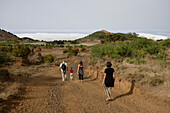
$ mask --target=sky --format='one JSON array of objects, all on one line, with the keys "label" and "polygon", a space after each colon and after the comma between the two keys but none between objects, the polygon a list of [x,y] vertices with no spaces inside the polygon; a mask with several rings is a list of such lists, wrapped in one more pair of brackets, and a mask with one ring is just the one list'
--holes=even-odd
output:
[{"label": "sky", "polygon": [[62,31],[75,31],[73,32],[80,31],[90,31],[90,32],[104,29],[110,31],[133,31],[146,30],[144,31],[151,30],[170,30],[170,0],[0,0],[0,28],[9,31],[13,32],[22,31],[50,31],[55,32]]}]

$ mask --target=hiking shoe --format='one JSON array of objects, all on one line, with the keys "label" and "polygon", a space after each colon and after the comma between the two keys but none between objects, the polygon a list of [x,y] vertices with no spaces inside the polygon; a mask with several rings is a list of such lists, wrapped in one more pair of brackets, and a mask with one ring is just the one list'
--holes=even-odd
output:
[{"label": "hiking shoe", "polygon": [[107,101],[111,100],[111,98],[106,98],[106,102]]}]

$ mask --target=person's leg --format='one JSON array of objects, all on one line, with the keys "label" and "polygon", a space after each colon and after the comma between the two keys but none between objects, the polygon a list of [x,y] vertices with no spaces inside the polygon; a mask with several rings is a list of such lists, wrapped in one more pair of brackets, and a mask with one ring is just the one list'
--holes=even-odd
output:
[{"label": "person's leg", "polygon": [[111,99],[110,98],[110,94],[109,87],[104,86],[105,95],[107,95],[106,101],[107,100]]},{"label": "person's leg", "polygon": [[83,80],[83,75],[80,75],[80,79],[82,83]]},{"label": "person's leg", "polygon": [[79,73],[79,80],[81,80],[81,75]]},{"label": "person's leg", "polygon": [[84,79],[82,74],[82,81]]},{"label": "person's leg", "polygon": [[66,80],[67,77],[66,72],[64,74]]},{"label": "person's leg", "polygon": [[108,97],[110,100],[111,96],[111,87],[108,87]]},{"label": "person's leg", "polygon": [[62,77],[62,81],[65,81],[64,73],[62,69],[61,71]]}]

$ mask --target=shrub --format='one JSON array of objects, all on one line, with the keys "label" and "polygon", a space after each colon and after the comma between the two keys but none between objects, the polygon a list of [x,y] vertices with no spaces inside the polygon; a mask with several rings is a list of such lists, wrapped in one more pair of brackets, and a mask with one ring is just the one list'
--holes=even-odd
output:
[{"label": "shrub", "polygon": [[69,52],[74,56],[77,56],[79,50],[77,49],[73,49]]},{"label": "shrub", "polygon": [[73,44],[77,44],[78,43],[77,40],[73,40],[75,41],[72,41],[69,43]]},{"label": "shrub", "polygon": [[63,53],[67,53],[68,51],[69,50],[64,50]]},{"label": "shrub", "polygon": [[0,47],[0,51],[3,52],[8,52],[8,48],[6,47]]},{"label": "shrub", "polygon": [[131,81],[133,81],[131,80],[140,81],[145,78],[145,75],[141,74],[135,74],[137,73],[133,74],[130,74],[126,76],[126,79]]},{"label": "shrub", "polygon": [[107,42],[111,42],[114,41],[114,42],[119,40],[120,41],[124,41],[125,39],[125,37],[119,33],[110,33],[108,34],[107,34],[105,38]]},{"label": "shrub", "polygon": [[92,64],[96,64],[97,63],[97,59],[96,58],[92,58],[90,62]]},{"label": "shrub", "polygon": [[86,48],[81,48],[81,50],[82,52],[86,50]]},{"label": "shrub", "polygon": [[157,60],[165,60],[166,62],[166,58],[168,55],[165,51],[161,51],[156,57]]},{"label": "shrub", "polygon": [[5,53],[0,52],[0,63],[3,64],[3,63],[11,61],[10,57]]},{"label": "shrub", "polygon": [[12,54],[16,57],[27,57],[30,53],[31,52],[30,48],[25,45],[15,45],[13,49]]},{"label": "shrub", "polygon": [[46,55],[44,58],[44,63],[50,63],[54,61],[54,57],[50,54],[51,55]]},{"label": "shrub", "polygon": [[156,75],[153,77],[151,77],[149,82],[151,86],[157,86],[164,83],[164,78],[160,76]]},{"label": "shrub", "polygon": [[11,54],[6,52],[1,52],[0,50],[0,63],[2,64],[6,62],[10,62],[14,60],[11,59]]},{"label": "shrub", "polygon": [[72,48],[72,46],[68,45],[67,44],[66,48]]},{"label": "shrub", "polygon": [[59,45],[59,47],[64,48],[64,45]]},{"label": "shrub", "polygon": [[165,40],[162,42],[162,45],[166,47],[170,47],[170,38]]},{"label": "shrub", "polygon": [[134,64],[134,60],[133,60],[129,58],[126,60],[126,61],[131,64]]},{"label": "shrub", "polygon": [[91,51],[91,56],[94,57],[101,59],[101,58],[106,57],[116,59],[122,59],[127,58],[127,57],[131,59],[136,59],[133,61],[131,60],[127,61],[133,63],[137,64],[146,63],[146,61],[142,59],[144,58],[148,55],[152,56],[152,58],[161,59],[165,59],[167,55],[165,52],[165,48],[162,44],[149,39],[141,38],[136,38],[138,39],[134,39],[131,41],[126,41],[124,42],[120,41],[112,42],[108,42],[103,44],[99,44],[94,46],[93,47]]},{"label": "shrub", "polygon": [[77,55],[79,51],[79,49],[68,49],[68,52],[67,57],[76,56],[77,56]]}]

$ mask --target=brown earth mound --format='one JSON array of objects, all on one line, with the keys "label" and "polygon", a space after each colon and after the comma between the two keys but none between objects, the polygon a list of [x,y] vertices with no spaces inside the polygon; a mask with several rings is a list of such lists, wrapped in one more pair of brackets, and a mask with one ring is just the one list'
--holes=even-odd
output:
[{"label": "brown earth mound", "polygon": [[11,33],[4,30],[0,29],[0,39],[18,39],[20,38],[15,35]]}]

